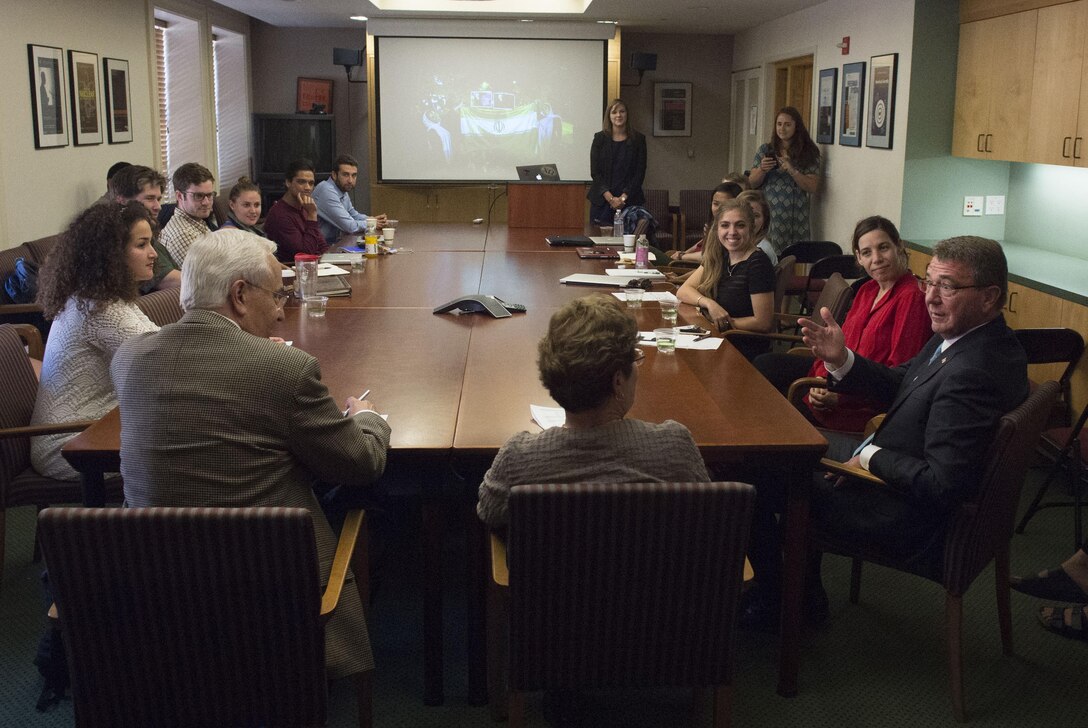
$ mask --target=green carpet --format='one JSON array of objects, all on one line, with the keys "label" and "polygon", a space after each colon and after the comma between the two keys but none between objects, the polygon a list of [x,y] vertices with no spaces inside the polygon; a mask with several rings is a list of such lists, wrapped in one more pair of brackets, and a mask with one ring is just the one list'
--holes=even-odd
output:
[{"label": "green carpet", "polygon": [[[831,624],[808,636],[802,655],[800,694],[789,700],[776,695],[777,641],[762,635],[740,635],[736,663],[734,722],[735,726],[890,727],[954,725],[947,684],[943,622],[943,593],[935,584],[866,564],[860,605],[848,603],[849,562],[830,556],[825,559],[825,581],[831,600]],[[1015,657],[1002,657],[998,635],[991,568],[978,579],[965,598],[965,687],[968,712],[973,726],[1088,726],[1088,645],[1045,632],[1036,622],[1036,600],[1013,593]],[[457,565],[464,563],[462,540],[451,536],[445,556],[452,571],[446,591],[446,704],[432,709],[422,705],[421,613],[416,505],[408,501],[399,517],[402,531],[391,539],[381,561],[370,624],[376,659],[374,725],[420,728],[492,725],[487,709],[467,705],[464,633],[464,600]],[[39,582],[40,565],[31,564],[33,508],[8,510],[6,563],[0,599],[0,727],[73,726],[70,700],[43,714],[33,709],[41,681],[31,662],[43,622]],[[591,692],[583,703],[584,726],[692,726],[692,695],[686,690]],[[1038,515],[1025,533],[1013,540],[1013,574],[1053,566],[1067,556],[1072,546],[1071,511],[1053,508]],[[329,726],[354,726],[355,708],[350,681],[332,686]],[[528,701],[530,726],[544,726],[538,694]],[[695,725],[709,725],[709,701],[706,697]]]}]

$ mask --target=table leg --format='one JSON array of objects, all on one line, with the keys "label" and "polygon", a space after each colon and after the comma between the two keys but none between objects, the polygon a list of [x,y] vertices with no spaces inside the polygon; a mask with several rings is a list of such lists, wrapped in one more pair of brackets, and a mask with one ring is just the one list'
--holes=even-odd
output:
[{"label": "table leg", "polygon": [[783,698],[797,695],[799,666],[806,553],[812,475],[810,469],[790,469],[785,519],[785,542],[783,548],[783,576],[781,610],[779,681],[777,691]]},{"label": "table leg", "polygon": [[428,497],[425,493],[422,506],[422,553],[424,573],[423,600],[424,695],[424,704],[431,706],[440,705],[444,702],[442,633],[443,629],[442,606],[442,544],[445,524],[440,499],[437,495]]},{"label": "table leg", "polygon": [[81,481],[84,507],[103,507],[105,503],[104,480],[104,473],[100,472],[81,472]]}]

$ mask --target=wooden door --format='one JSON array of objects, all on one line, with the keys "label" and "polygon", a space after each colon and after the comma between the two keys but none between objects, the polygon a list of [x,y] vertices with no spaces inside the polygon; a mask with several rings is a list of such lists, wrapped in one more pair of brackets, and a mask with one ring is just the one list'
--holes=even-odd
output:
[{"label": "wooden door", "polygon": [[992,20],[961,24],[960,29],[957,70],[952,152],[954,156],[977,158],[987,158],[984,148],[985,135],[989,125],[990,93],[991,84],[990,61],[992,54],[992,40],[988,28]]},{"label": "wooden door", "polygon": [[1070,165],[1074,163],[1074,140],[1077,135],[1078,117],[1082,103],[1081,95],[1082,75],[1085,59],[1085,38],[1088,27],[1088,0],[1040,9],[1038,14],[1030,113],[1028,158],[1035,163]]},{"label": "wooden door", "polygon": [[731,103],[732,115],[729,171],[737,171],[742,172],[752,167],[757,149],[766,138],[762,135],[759,110],[760,98],[761,74],[758,68],[735,72],[732,76],[732,90]]},{"label": "wooden door", "polygon": [[990,25],[992,54],[989,72],[993,79],[990,94],[990,121],[984,145],[988,158],[1010,161],[1029,161],[1028,151],[1029,117],[1033,103],[1032,96],[1033,69],[1036,46],[1035,42],[1038,11],[1029,11],[983,21]]},{"label": "wooden door", "polygon": [[807,55],[774,63],[775,82],[774,97],[774,110],[786,106],[796,107],[809,130],[813,128],[812,109],[813,56]]}]

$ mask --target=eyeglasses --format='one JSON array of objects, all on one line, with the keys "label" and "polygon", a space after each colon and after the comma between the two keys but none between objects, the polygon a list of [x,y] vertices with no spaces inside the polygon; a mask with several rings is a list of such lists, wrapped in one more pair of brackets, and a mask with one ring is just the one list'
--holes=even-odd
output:
[{"label": "eyeglasses", "polygon": [[275,305],[279,309],[283,309],[287,301],[292,295],[281,290],[278,291],[265,288],[245,280],[245,284],[268,293],[273,297]]},{"label": "eyeglasses", "polygon": [[960,290],[976,288],[987,288],[990,286],[978,285],[955,285],[945,282],[936,282],[932,281],[927,278],[919,278],[916,276],[917,283],[920,290],[925,293],[931,288],[936,288],[938,294],[940,298],[945,299],[951,298],[957,295]]},{"label": "eyeglasses", "polygon": [[210,200],[214,200],[217,196],[217,192],[214,191],[210,192],[194,192],[188,191],[180,193],[194,199],[199,202],[202,202]]},{"label": "eyeglasses", "polygon": [[640,348],[635,348],[634,353],[634,358],[633,362],[635,366],[641,366],[645,358],[645,352]]}]

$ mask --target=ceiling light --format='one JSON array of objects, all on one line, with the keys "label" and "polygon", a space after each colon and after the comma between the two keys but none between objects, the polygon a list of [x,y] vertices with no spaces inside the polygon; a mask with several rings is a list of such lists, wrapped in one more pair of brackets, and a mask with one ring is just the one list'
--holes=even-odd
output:
[{"label": "ceiling light", "polygon": [[356,15],[354,16],[349,16],[351,20],[364,22],[368,20],[367,16],[360,15]]},{"label": "ceiling light", "polygon": [[611,24],[615,25],[618,24],[618,21],[612,20],[597,20],[596,23],[601,24]]}]

